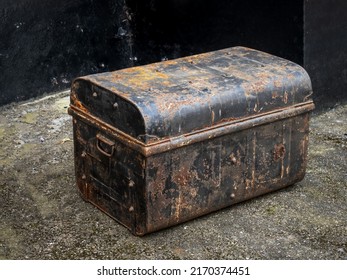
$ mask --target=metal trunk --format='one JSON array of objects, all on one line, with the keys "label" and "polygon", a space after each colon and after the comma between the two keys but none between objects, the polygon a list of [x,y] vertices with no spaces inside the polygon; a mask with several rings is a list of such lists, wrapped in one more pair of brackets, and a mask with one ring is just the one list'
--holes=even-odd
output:
[{"label": "metal trunk", "polygon": [[174,225],[231,205],[235,203],[279,189],[299,181],[304,177],[307,159],[309,114],[313,109],[311,82],[305,70],[292,62],[258,51],[241,47],[227,49],[144,66],[78,78],[72,85],[70,113],[73,117],[76,174],[78,187],[84,198],[124,225],[138,236]]}]

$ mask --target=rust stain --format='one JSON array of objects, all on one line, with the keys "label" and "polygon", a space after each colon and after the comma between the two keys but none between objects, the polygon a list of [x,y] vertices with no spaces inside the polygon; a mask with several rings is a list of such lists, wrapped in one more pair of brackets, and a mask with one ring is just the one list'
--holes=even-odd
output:
[{"label": "rust stain", "polygon": [[211,112],[211,123],[213,124],[215,120],[215,114],[213,110]]},{"label": "rust stain", "polygon": [[130,68],[125,70],[122,76],[122,82],[127,85],[134,87],[140,87],[142,88],[150,86],[149,82],[152,81],[158,82],[161,80],[166,80],[169,78],[166,74],[159,71],[152,71],[155,69],[148,69],[144,67],[139,67],[135,68]]},{"label": "rust stain", "polygon": [[283,97],[283,101],[286,105],[288,102],[288,92],[285,92]]},{"label": "rust stain", "polygon": [[75,106],[80,110],[86,113],[90,112],[88,110],[80,100],[79,100],[74,92],[72,92],[71,95],[71,104],[75,104],[73,105]]},{"label": "rust stain", "polygon": [[276,144],[274,148],[273,157],[275,161],[277,161],[284,158],[286,151],[285,147],[281,142],[280,144]]}]

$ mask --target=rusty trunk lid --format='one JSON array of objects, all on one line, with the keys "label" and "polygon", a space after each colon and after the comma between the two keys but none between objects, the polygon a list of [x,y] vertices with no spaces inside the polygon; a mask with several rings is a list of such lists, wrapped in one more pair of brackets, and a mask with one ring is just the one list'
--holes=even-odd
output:
[{"label": "rusty trunk lid", "polygon": [[203,131],[259,116],[265,117],[270,114],[289,108],[304,108],[300,111],[308,111],[313,109],[311,80],[305,70],[300,66],[287,60],[244,47],[235,47],[222,50],[191,56],[163,62],[105,73],[86,76],[76,79],[72,85],[71,100],[71,109],[85,115],[91,115],[95,118],[113,127],[143,145],[150,145],[185,135]]}]

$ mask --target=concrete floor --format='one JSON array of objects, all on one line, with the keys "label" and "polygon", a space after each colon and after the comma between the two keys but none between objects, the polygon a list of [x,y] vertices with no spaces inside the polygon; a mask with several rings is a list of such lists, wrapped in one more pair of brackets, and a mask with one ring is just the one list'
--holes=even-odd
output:
[{"label": "concrete floor", "polygon": [[81,199],[75,184],[71,117],[65,112],[69,102],[68,91],[28,102],[8,105],[1,108],[0,121],[0,259],[347,259],[347,105],[340,105],[328,111],[314,113],[311,122],[308,171],[305,178],[302,182],[277,192],[260,197],[174,227],[142,237],[135,237],[126,229],[92,206]]}]

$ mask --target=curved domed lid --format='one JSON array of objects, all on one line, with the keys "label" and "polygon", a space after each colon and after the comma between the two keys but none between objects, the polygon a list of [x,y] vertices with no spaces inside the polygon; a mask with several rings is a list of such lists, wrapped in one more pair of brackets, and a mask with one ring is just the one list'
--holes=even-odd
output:
[{"label": "curved domed lid", "polygon": [[137,67],[106,73],[91,75],[76,79],[72,86],[71,104],[89,113],[129,135],[147,144],[164,139],[178,136],[243,118],[266,113],[305,102],[311,99],[312,92],[310,78],[302,67],[292,62],[266,53],[242,47],[236,47]]}]

